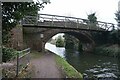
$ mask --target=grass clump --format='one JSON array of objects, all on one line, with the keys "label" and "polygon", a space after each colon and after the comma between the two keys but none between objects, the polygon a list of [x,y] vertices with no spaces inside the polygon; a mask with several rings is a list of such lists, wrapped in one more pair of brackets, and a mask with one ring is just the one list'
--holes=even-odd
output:
[{"label": "grass clump", "polygon": [[62,58],[56,55],[55,57],[57,65],[61,68],[64,73],[67,79],[68,78],[79,78],[81,80],[83,79],[82,75],[80,74],[82,73],[80,73],[66,61]]}]

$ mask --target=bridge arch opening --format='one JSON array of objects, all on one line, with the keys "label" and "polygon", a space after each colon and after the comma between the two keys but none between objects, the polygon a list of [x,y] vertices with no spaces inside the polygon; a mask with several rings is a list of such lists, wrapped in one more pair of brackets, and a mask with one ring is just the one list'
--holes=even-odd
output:
[{"label": "bridge arch opening", "polygon": [[[92,42],[87,38],[85,38],[85,36],[83,34],[75,32],[70,31],[66,32],[61,32],[53,34],[50,36],[49,37],[45,42],[45,49],[47,45],[48,47],[48,43],[50,43],[54,45],[56,48],[56,41],[59,36],[61,36],[63,38],[64,42],[64,47],[68,49],[70,48],[73,49],[73,48],[79,51],[79,50],[82,51],[90,51],[90,49]],[[71,41],[68,39],[71,39],[72,43],[68,43]]]},{"label": "bridge arch opening", "polygon": [[[89,33],[90,32],[85,31],[73,30],[59,29],[51,29],[47,28],[49,29],[44,28],[40,29],[41,28],[24,28],[24,35],[23,38],[24,36],[24,41],[25,45],[30,47],[32,50],[43,51],[45,50],[45,44],[54,36],[59,33],[62,33],[67,34],[73,36],[78,39],[78,40],[82,42],[82,46],[83,44],[87,49],[88,47],[90,51],[94,44],[94,41]],[[41,37],[42,36],[44,37]]]}]

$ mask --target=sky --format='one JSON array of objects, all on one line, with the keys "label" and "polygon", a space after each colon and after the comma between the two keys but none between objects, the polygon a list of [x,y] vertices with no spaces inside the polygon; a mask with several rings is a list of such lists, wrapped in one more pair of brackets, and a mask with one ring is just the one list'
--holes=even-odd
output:
[{"label": "sky", "polygon": [[[58,15],[67,16],[76,17],[80,18],[87,19],[87,15],[92,13],[96,12],[97,20],[100,21],[108,22],[112,23],[117,24],[117,23],[114,18],[115,18],[115,14],[118,9],[118,1],[120,0],[50,0],[51,3],[44,6],[46,7],[43,10],[41,9],[40,13],[49,14]],[[35,1],[37,0],[33,0]]]}]

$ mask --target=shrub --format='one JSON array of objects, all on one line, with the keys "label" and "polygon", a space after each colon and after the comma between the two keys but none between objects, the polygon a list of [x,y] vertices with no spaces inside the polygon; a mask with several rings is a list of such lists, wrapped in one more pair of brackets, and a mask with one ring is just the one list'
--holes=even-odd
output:
[{"label": "shrub", "polygon": [[16,52],[17,51],[11,48],[9,48],[3,47],[2,50],[2,62],[4,62],[8,61],[15,56]]},{"label": "shrub", "polygon": [[120,54],[120,50],[119,47],[112,45],[114,46],[104,46],[96,47],[94,50],[94,54],[96,54],[108,56],[116,57]]},{"label": "shrub", "polygon": [[56,46],[59,47],[64,47],[64,41],[61,36],[58,36],[58,38],[56,42]]}]

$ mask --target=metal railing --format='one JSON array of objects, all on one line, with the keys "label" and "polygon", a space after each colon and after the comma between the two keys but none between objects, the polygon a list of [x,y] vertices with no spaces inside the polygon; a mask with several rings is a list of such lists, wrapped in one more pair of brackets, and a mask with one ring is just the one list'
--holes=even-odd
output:
[{"label": "metal railing", "polygon": [[14,57],[15,58],[11,58],[10,61],[6,62],[8,63],[2,63],[4,64],[0,65],[2,69],[3,73],[3,77],[11,78],[14,77],[18,77],[18,76],[21,72],[24,68],[25,70],[25,66],[26,68],[30,62],[30,48],[26,48],[28,49],[25,49],[21,51],[17,51]]},{"label": "metal railing", "polygon": [[17,62],[16,67],[17,65],[16,74],[16,78],[18,75],[21,68],[22,70],[22,68],[27,66],[30,62],[30,48],[28,48],[21,51],[18,51],[17,58]]},{"label": "metal railing", "polygon": [[109,31],[117,28],[117,25],[112,23],[102,22],[103,21],[98,21],[94,23],[91,23],[89,20],[80,18],[65,16],[54,15],[46,14],[39,14],[36,16],[26,16],[23,20],[22,22],[24,23],[22,23],[25,27],[25,25],[29,25],[42,26],[56,27],[69,28],[84,29],[96,30],[100,30]]}]

